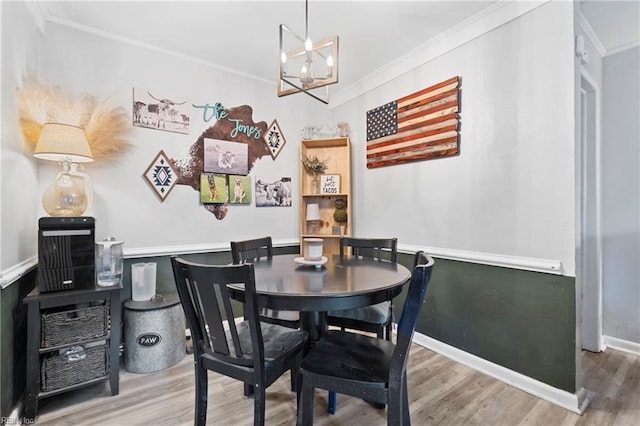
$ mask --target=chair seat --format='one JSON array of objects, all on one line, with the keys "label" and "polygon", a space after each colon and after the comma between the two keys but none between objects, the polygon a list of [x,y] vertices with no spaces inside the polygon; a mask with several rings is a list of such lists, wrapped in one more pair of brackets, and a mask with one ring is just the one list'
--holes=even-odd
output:
[{"label": "chair seat", "polygon": [[[288,352],[294,352],[301,346],[305,344],[308,338],[308,333],[303,330],[297,330],[275,324],[261,323],[262,332],[264,347],[264,354],[265,362],[269,362],[282,356]],[[244,358],[251,359],[252,355],[251,348],[251,338],[248,320],[237,324],[238,335],[243,352]]]},{"label": "chair seat", "polygon": [[374,305],[345,310],[333,311],[328,311],[328,316],[352,319],[375,324],[386,324],[390,318],[390,309],[391,301],[386,301]]},{"label": "chair seat", "polygon": [[300,315],[298,311],[290,311],[274,310],[266,308],[259,308],[259,316],[277,320],[295,322],[300,320]]},{"label": "chair seat", "polygon": [[332,330],[326,333],[318,343],[303,360],[301,368],[307,372],[349,380],[379,383],[383,386],[387,383],[389,375],[389,366],[395,345],[389,341],[354,333]]}]

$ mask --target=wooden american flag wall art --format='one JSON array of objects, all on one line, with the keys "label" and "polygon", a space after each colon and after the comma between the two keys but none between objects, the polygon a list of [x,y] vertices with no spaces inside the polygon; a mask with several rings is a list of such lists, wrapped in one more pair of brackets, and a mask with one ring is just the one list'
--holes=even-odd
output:
[{"label": "wooden american flag wall art", "polygon": [[367,168],[373,168],[413,161],[450,156],[458,154],[459,98],[460,78],[457,76],[371,110],[367,111],[367,146],[366,150]]}]

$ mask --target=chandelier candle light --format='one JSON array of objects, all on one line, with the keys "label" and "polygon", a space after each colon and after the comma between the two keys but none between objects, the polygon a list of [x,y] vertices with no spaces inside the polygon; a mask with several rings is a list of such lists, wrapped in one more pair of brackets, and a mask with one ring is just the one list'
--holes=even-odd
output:
[{"label": "chandelier candle light", "polygon": [[[278,89],[278,96],[282,97],[290,94],[302,92],[326,104],[329,102],[329,85],[333,84],[338,82],[338,36],[331,36],[314,43],[309,36],[308,25],[308,0],[305,0],[305,33],[303,38],[296,34],[284,24],[279,25],[280,59]],[[324,87],[324,94],[319,89]],[[314,62],[319,65],[313,66]]]}]

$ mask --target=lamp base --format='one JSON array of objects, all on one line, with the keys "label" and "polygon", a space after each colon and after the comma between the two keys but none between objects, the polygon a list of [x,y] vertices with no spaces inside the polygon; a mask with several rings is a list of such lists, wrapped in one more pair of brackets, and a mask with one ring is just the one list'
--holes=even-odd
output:
[{"label": "lamp base", "polygon": [[81,216],[87,209],[87,197],[84,180],[81,176],[73,175],[69,173],[69,169],[66,164],[62,171],[58,173],[54,182],[45,191],[43,195],[42,202],[44,210],[51,216]]}]

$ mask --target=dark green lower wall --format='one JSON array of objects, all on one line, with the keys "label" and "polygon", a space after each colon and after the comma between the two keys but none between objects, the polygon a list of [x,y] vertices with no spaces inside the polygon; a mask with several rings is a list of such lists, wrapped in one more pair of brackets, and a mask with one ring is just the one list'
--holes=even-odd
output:
[{"label": "dark green lower wall", "polygon": [[[441,259],[436,259],[423,310],[420,316],[416,331],[474,355],[570,393],[575,393],[575,278]],[[400,260],[408,266],[412,260],[406,255]]]},{"label": "dark green lower wall", "polygon": [[7,418],[12,412],[22,394],[25,387],[26,373],[26,333],[27,329],[26,322],[26,309],[22,302],[23,298],[35,287],[36,270],[32,270],[0,292],[0,417]]},{"label": "dark green lower wall", "polygon": [[[437,259],[429,286],[426,303],[420,316],[416,331],[472,354],[567,392],[575,393],[575,282],[574,278],[441,259]],[[24,390],[26,333],[26,310],[21,301],[34,287],[36,275],[34,270],[0,292],[0,314],[1,326],[0,339],[1,417],[9,416]],[[121,298],[123,302],[131,298],[131,264],[139,262],[157,262],[157,294],[170,294],[176,292],[169,255],[149,258],[126,259]],[[216,264],[226,264],[231,262],[230,252],[183,255],[191,261]],[[299,253],[299,246],[274,249],[276,255]],[[413,256],[401,254],[398,261],[408,266],[413,262]],[[399,296],[395,303],[398,319],[404,297]],[[242,313],[238,305],[237,314]]]}]

